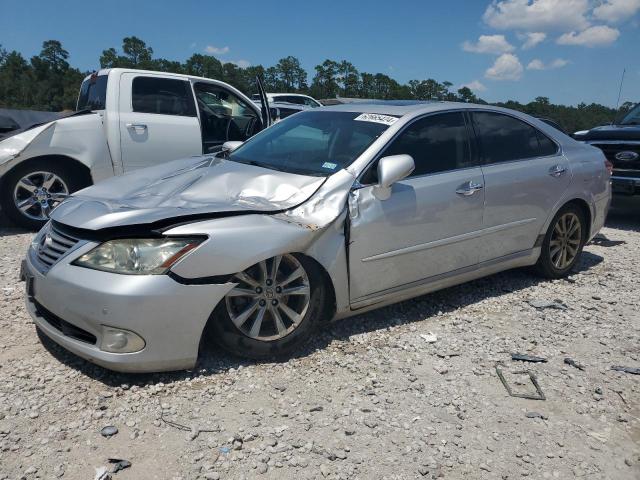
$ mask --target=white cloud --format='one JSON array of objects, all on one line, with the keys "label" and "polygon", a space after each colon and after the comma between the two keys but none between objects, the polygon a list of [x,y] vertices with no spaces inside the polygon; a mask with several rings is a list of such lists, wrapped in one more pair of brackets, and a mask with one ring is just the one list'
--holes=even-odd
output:
[{"label": "white cloud", "polygon": [[589,24],[586,15],[590,7],[589,0],[493,0],[484,13],[483,20],[490,26],[497,29],[518,29],[532,31],[567,29],[578,30],[586,28]]},{"label": "white cloud", "polygon": [[222,47],[218,47],[211,45],[207,45],[204,49],[205,52],[209,54],[215,55],[215,54],[219,55],[223,55],[229,52],[230,50],[228,46]]},{"label": "white cloud", "polygon": [[557,43],[563,45],[571,45],[591,47],[606,46],[615,42],[621,33],[618,29],[609,27],[604,25],[590,27],[580,32],[575,32],[575,31],[563,34],[557,39]]},{"label": "white cloud", "polygon": [[475,92],[481,92],[486,91],[486,86],[483,84],[478,80],[474,80],[466,84],[461,85],[460,88],[465,87],[469,88],[470,89]]},{"label": "white cloud", "polygon": [[544,64],[540,59],[534,59],[525,67],[529,70],[549,70],[554,69],[561,68],[565,66],[570,62],[564,59],[558,58],[548,64]]},{"label": "white cloud", "polygon": [[593,15],[596,19],[611,23],[613,23],[629,19],[635,15],[640,9],[640,0],[606,0],[593,10]]},{"label": "white cloud", "polygon": [[465,41],[462,46],[463,50],[469,52],[478,53],[499,54],[511,52],[514,48],[506,39],[504,35],[481,35],[476,43]]},{"label": "white cloud", "polygon": [[540,32],[528,32],[523,34],[518,34],[518,38],[523,41],[522,49],[530,49],[534,47],[545,40],[547,36],[546,33]]},{"label": "white cloud", "polygon": [[241,59],[239,60],[232,60],[228,62],[234,64],[240,68],[246,68],[250,66],[251,64],[250,62],[246,60]]},{"label": "white cloud", "polygon": [[510,53],[506,53],[497,58],[493,66],[486,70],[485,77],[492,80],[519,80],[521,77],[524,69],[517,56]]}]

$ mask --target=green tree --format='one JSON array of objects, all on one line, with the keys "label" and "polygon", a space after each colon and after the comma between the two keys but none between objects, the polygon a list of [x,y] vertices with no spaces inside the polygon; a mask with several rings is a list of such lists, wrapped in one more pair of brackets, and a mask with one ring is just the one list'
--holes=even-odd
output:
[{"label": "green tree", "polygon": [[334,98],[339,92],[338,78],[339,72],[339,64],[332,60],[327,59],[321,64],[314,67],[316,74],[314,77],[311,87],[311,94],[317,98]]},{"label": "green tree", "polygon": [[288,56],[287,57],[280,59],[276,65],[274,71],[270,72],[275,76],[276,83],[282,88],[277,89],[287,92],[292,92],[303,91],[307,89],[307,73],[301,66],[300,62],[296,57]]}]

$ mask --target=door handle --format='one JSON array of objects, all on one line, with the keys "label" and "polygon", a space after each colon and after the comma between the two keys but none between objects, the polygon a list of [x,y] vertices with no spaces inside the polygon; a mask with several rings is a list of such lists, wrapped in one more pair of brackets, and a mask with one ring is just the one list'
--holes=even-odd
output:
[{"label": "door handle", "polygon": [[550,175],[554,177],[559,177],[565,174],[567,169],[560,165],[555,165],[549,169],[549,175]]},{"label": "door handle", "polygon": [[468,181],[459,187],[456,191],[457,195],[467,196],[471,196],[476,192],[483,189],[483,185],[472,181]]},{"label": "door handle", "polygon": [[139,130],[143,130],[143,131],[147,129],[147,125],[143,124],[137,124],[127,123],[126,126],[129,129]]}]

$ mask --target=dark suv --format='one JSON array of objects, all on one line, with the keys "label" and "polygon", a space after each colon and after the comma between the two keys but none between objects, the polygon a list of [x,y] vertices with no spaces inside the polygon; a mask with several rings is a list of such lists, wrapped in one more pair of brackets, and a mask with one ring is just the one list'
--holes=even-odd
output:
[{"label": "dark suv", "polygon": [[613,164],[612,187],[613,193],[633,195],[640,195],[640,104],[637,104],[619,121],[611,125],[597,127],[587,131],[576,132],[573,137],[577,140],[583,141],[601,149],[609,161]]}]

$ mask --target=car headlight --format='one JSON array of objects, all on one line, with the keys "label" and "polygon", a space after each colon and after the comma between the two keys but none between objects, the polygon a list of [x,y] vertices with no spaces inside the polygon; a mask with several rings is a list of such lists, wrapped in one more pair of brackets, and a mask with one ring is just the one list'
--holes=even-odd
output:
[{"label": "car headlight", "polygon": [[101,244],[74,261],[73,265],[115,273],[135,275],[164,274],[174,264],[187,253],[197,247],[204,240],[200,238],[167,238],[135,239],[121,239],[111,240]]}]

